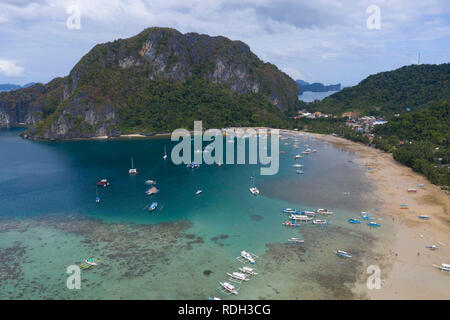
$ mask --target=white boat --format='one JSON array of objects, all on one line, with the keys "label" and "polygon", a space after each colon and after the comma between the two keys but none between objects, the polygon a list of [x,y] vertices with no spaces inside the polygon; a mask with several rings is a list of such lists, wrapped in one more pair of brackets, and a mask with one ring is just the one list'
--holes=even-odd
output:
[{"label": "white boat", "polygon": [[305,149],[302,153],[303,154],[309,154],[313,151],[309,148]]},{"label": "white boat", "polygon": [[195,194],[198,195],[202,193],[202,190],[197,190]]},{"label": "white boat", "polygon": [[304,240],[302,240],[298,238],[292,238],[288,239],[288,242],[293,243],[304,243]]},{"label": "white boat", "polygon": [[288,217],[293,220],[306,221],[310,221],[313,219],[309,217],[306,215],[302,215],[292,214]]},{"label": "white boat", "polygon": [[166,149],[166,145],[164,145],[164,154],[163,159],[166,159],[167,157]]},{"label": "white boat", "polygon": [[134,165],[133,158],[131,158],[131,169],[129,169],[129,174],[132,175],[138,174],[138,172],[136,168],[134,168]]},{"label": "white boat", "polygon": [[255,260],[253,256],[249,253],[245,251],[241,251],[240,256],[246,260],[251,264],[254,264],[255,262]]},{"label": "white boat", "polygon": [[148,180],[145,181],[145,184],[148,185],[152,185],[156,184],[156,181],[148,179]]},{"label": "white boat", "polygon": [[207,299],[212,300],[223,300],[221,298],[217,297],[210,297]]},{"label": "white boat", "polygon": [[231,284],[227,282],[219,282],[222,288],[228,292],[232,294],[238,295],[236,294],[238,294],[238,290],[237,292],[236,287]]},{"label": "white boat", "polygon": [[255,187],[251,187],[250,189],[249,187],[250,192],[254,195],[258,195],[260,194],[259,190]]},{"label": "white boat", "polygon": [[327,224],[327,220],[317,219],[316,219],[312,221],[313,224],[322,225],[323,225]]},{"label": "white boat", "polygon": [[297,156],[296,154],[294,158],[297,159],[301,159],[302,157],[299,153]]},{"label": "white boat", "polygon": [[250,280],[245,274],[238,272],[233,272],[231,273],[227,273],[227,275],[234,279],[241,281],[246,281]]},{"label": "white boat", "polygon": [[96,266],[98,265],[95,261],[94,259],[90,258],[91,259],[86,259],[85,262],[90,265]]},{"label": "white boat", "polygon": [[282,210],[281,211],[281,212],[286,213],[290,213],[295,214],[299,212],[295,209],[291,208],[286,208]]},{"label": "white boat", "polygon": [[309,211],[305,210],[306,211],[302,211],[301,214],[304,215],[309,216],[307,217],[312,217],[317,216],[317,213],[313,211]]},{"label": "white boat", "polygon": [[352,256],[348,253],[344,251],[340,250],[336,250],[334,251],[333,251],[335,255],[346,258],[351,258]]},{"label": "white boat", "polygon": [[317,209],[316,212],[320,214],[329,215],[333,214],[333,212],[327,209],[325,209],[319,208],[321,209]]},{"label": "white boat", "polygon": [[257,275],[257,274],[254,270],[253,268],[247,267],[243,266],[245,267],[240,267],[239,269],[241,272],[246,273],[252,275]]},{"label": "white boat", "polygon": [[304,171],[300,170],[296,170],[296,174],[304,174]]},{"label": "white boat", "polygon": [[433,266],[442,271],[445,271],[450,272],[450,264],[441,263],[443,264],[439,265],[441,266],[433,264]]},{"label": "white boat", "polygon": [[295,164],[291,166],[295,168],[300,168],[304,166],[305,165],[299,164]]}]

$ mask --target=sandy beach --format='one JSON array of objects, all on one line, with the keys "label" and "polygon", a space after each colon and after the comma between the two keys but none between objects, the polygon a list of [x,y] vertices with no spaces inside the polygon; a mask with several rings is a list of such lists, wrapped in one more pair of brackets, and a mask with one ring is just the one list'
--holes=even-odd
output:
[{"label": "sandy beach", "polygon": [[[450,197],[447,192],[432,184],[423,176],[395,161],[389,153],[341,138],[329,135],[309,134],[312,136],[351,150],[357,153],[359,157],[355,162],[368,168],[367,175],[373,183],[374,192],[371,200],[375,202],[380,210],[376,213],[384,220],[388,219],[392,221],[394,231],[391,237],[377,239],[372,251],[363,262],[360,279],[353,290],[356,295],[373,299],[450,299],[450,277],[447,272],[442,272],[434,268],[432,264],[450,263]],[[366,274],[366,268],[370,265],[380,266],[382,283],[381,289],[368,290],[366,282],[370,274]],[[434,251],[428,250],[426,246],[435,244],[438,248]],[[422,214],[427,215],[432,219],[422,220],[417,217]],[[414,193],[407,192],[407,188],[416,188],[418,192]],[[406,204],[409,209],[401,209],[400,204]],[[417,188],[418,184],[425,184],[424,188]]]}]

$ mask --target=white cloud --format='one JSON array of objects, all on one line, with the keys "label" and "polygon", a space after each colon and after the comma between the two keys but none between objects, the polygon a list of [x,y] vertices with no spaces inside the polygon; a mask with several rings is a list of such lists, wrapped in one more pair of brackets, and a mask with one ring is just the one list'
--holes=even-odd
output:
[{"label": "white cloud", "polygon": [[23,74],[23,70],[24,71],[22,67],[17,65],[16,62],[8,60],[0,59],[0,73],[5,75],[8,76],[20,76]]},{"label": "white cloud", "polygon": [[[341,82],[354,84],[369,74],[406,64],[416,56],[419,48],[423,55],[430,58],[427,62],[444,62],[448,57],[450,1],[446,0],[415,1],[407,0],[276,0],[69,0],[0,0],[0,44],[3,56],[16,58],[24,62],[31,81],[49,80],[53,77],[66,75],[74,64],[97,43],[130,37],[151,26],[171,27],[183,32],[196,32],[214,35],[222,35],[234,40],[243,40],[261,59],[275,64],[295,78],[305,75],[310,81]],[[77,4],[81,9],[81,30],[67,30],[66,25],[66,7]],[[366,25],[367,15],[366,8],[370,5],[378,5],[381,10],[381,30],[367,30]],[[349,72],[348,67],[358,71]]]}]

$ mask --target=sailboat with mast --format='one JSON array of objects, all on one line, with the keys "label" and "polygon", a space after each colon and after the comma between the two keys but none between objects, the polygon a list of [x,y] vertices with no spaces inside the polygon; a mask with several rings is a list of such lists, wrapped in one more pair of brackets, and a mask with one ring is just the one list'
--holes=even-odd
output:
[{"label": "sailboat with mast", "polygon": [[130,175],[134,175],[138,174],[138,172],[136,168],[134,168],[134,160],[132,156],[131,161],[131,169],[129,169],[129,173]]},{"label": "sailboat with mast", "polygon": [[254,183],[254,179],[252,175],[251,179],[252,181],[252,187],[249,189],[252,194],[255,195],[259,195],[260,193],[259,189],[257,188],[256,187]]},{"label": "sailboat with mast", "polygon": [[96,187],[96,202],[97,204],[100,203],[100,199],[98,191],[98,187]]}]

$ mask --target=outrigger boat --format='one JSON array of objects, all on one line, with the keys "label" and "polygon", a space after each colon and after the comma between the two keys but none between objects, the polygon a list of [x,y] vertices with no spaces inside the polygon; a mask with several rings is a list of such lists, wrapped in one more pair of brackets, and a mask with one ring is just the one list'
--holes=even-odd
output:
[{"label": "outrigger boat", "polygon": [[352,219],[348,219],[347,221],[352,224],[361,224],[361,221],[357,220],[358,219],[350,218]]},{"label": "outrigger boat", "polygon": [[317,219],[316,219],[312,221],[313,224],[322,225],[323,225],[327,224],[327,220]]},{"label": "outrigger boat", "polygon": [[437,246],[435,245],[428,245],[430,246],[426,246],[426,248],[432,250],[433,251],[437,249]]},{"label": "outrigger boat", "polygon": [[370,213],[364,212],[360,212],[360,215],[361,219],[366,220],[372,220],[372,217],[368,214]]},{"label": "outrigger boat", "polygon": [[381,227],[381,225],[375,222],[370,222],[366,224],[370,227]]},{"label": "outrigger boat", "polygon": [[219,282],[221,287],[224,289],[226,294],[233,294],[237,295],[238,293],[236,287],[227,282]]},{"label": "outrigger boat", "polygon": [[283,222],[282,225],[289,227],[300,227],[301,225],[291,221],[286,221],[288,222]]},{"label": "outrigger boat", "polygon": [[246,251],[241,251],[240,256],[236,258],[238,261],[243,262],[249,262],[251,264],[255,264],[255,260],[257,257],[257,256],[253,254]]},{"label": "outrigger boat", "polygon": [[307,215],[305,216],[312,217],[317,216],[317,213],[313,211],[312,211],[305,210],[300,213],[303,215]]},{"label": "outrigger boat", "polygon": [[349,258],[353,257],[350,254],[344,251],[340,250],[337,250],[333,251],[335,255],[339,256],[340,257]]},{"label": "outrigger boat", "polygon": [[101,179],[98,183],[97,181],[97,186],[105,187],[110,186],[110,184],[107,179]]},{"label": "outrigger boat", "polygon": [[153,187],[149,189],[145,192],[147,195],[152,195],[157,193],[160,191],[155,187]]},{"label": "outrigger boat", "polygon": [[430,217],[426,215],[419,215],[418,217],[421,219],[426,220],[430,219]]},{"label": "outrigger boat", "polygon": [[79,265],[84,269],[89,269],[90,267],[97,266],[100,261],[96,259],[90,258],[89,259],[85,259],[85,261]]},{"label": "outrigger boat", "polygon": [[90,265],[96,266],[99,264],[94,260],[96,259],[91,258],[90,259],[86,259],[85,262]]},{"label": "outrigger boat", "polygon": [[192,169],[197,168],[201,165],[194,163],[196,162],[191,162],[191,163],[186,165],[187,168],[191,168]]},{"label": "outrigger boat", "polygon": [[298,238],[292,238],[288,239],[288,242],[291,243],[304,243],[304,240],[302,240]]},{"label": "outrigger boat", "polygon": [[151,205],[147,205],[144,209],[144,210],[148,210],[148,211],[152,212],[157,209],[158,205],[158,202],[153,202]]},{"label": "outrigger boat", "polygon": [[227,273],[228,276],[230,276],[230,281],[238,281],[240,284],[243,281],[247,281],[251,280],[244,274],[239,272],[234,272],[230,273]]},{"label": "outrigger boat", "polygon": [[311,218],[306,215],[302,215],[292,214],[288,217],[293,220],[304,221],[310,221],[313,219]]},{"label": "outrigger boat", "polygon": [[130,175],[134,175],[138,174],[138,172],[136,168],[134,168],[134,160],[135,159],[131,158],[131,168],[129,169],[129,173]]},{"label": "outrigger boat", "polygon": [[254,269],[249,267],[247,267],[243,266],[245,267],[240,267],[239,270],[244,273],[251,275],[255,275],[254,276],[258,274],[259,273],[256,273]]},{"label": "outrigger boat", "polygon": [[327,209],[320,209],[322,208],[318,209],[317,208],[316,213],[320,214],[329,215],[333,214],[333,212]]},{"label": "outrigger boat", "polygon": [[445,271],[450,272],[450,264],[441,263],[441,266],[434,264],[433,265],[433,266],[442,271]]},{"label": "outrigger boat", "polygon": [[286,213],[294,214],[298,213],[298,211],[294,209],[290,208],[286,208],[282,210],[281,211],[281,212]]}]

